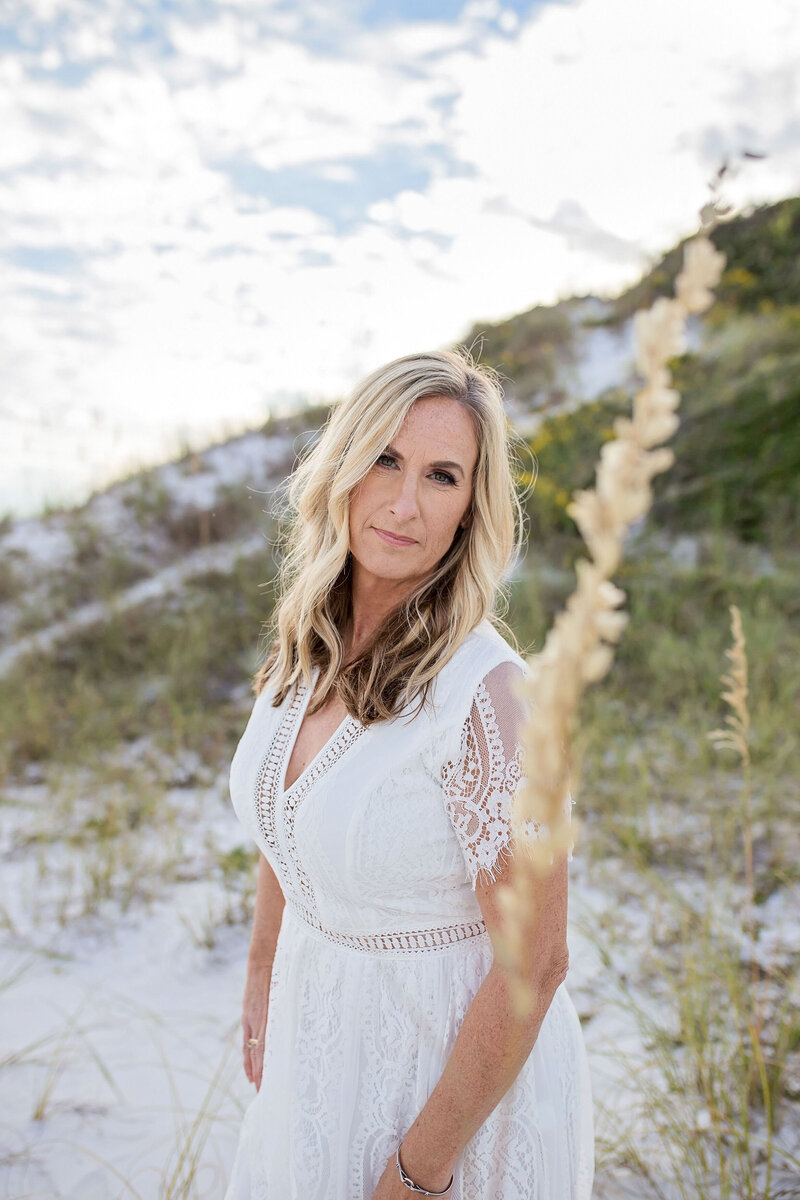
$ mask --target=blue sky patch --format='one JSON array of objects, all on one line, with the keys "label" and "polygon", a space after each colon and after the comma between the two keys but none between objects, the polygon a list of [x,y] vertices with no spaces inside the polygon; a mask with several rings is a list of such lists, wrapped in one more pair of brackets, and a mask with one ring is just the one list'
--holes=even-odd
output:
[{"label": "blue sky patch", "polygon": [[47,274],[70,274],[82,269],[84,255],[68,247],[56,245],[43,247],[19,245],[10,248],[2,252],[3,259],[12,265]]},{"label": "blue sky patch", "polygon": [[[469,0],[364,0],[358,15],[359,22],[369,28],[381,28],[399,23],[424,21],[457,22]],[[553,3],[571,3],[573,0],[504,0],[502,8],[516,13],[523,21],[537,9]]]},{"label": "blue sky patch", "polygon": [[331,222],[337,233],[348,232],[365,221],[367,207],[376,202],[392,198],[405,189],[423,191],[430,183],[433,172],[429,155],[421,156],[418,150],[402,145],[390,144],[365,157],[342,157],[336,160],[337,169],[345,169],[352,178],[342,180],[327,178],[325,172],[330,163],[320,162],[284,167],[279,170],[266,169],[243,158],[218,161],[210,165],[226,173],[238,192],[267,199],[274,206],[308,208]]}]

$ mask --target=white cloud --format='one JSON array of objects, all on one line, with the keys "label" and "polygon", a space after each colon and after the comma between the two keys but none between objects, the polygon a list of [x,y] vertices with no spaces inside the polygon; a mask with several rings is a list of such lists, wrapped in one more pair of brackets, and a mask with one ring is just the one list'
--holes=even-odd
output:
[{"label": "white cloud", "polygon": [[518,15],[512,10],[506,9],[501,12],[498,18],[498,25],[504,33],[512,33],[518,28],[520,23]]},{"label": "white cloud", "polygon": [[397,66],[397,62],[318,58],[302,46],[277,41],[251,48],[238,75],[208,86],[205,82],[177,92],[174,101],[178,111],[192,129],[204,151],[215,156],[229,156],[234,151],[245,152],[258,166],[274,170],[317,161],[374,154],[391,128],[409,116],[441,129],[441,121],[428,109],[440,89],[435,79],[409,79]]},{"label": "white cloud", "polygon": [[[646,5],[631,0],[585,0],[579,5],[549,7],[512,42],[492,39],[479,62],[467,55],[456,55],[449,69],[459,92],[452,139],[459,157],[475,163],[517,208],[547,218],[565,195],[577,198],[600,227],[651,246],[690,227],[704,199],[711,165],[699,152],[703,131],[716,126],[721,132],[720,144],[730,152],[770,145],[791,113],[800,114],[796,65],[800,55],[800,17],[782,0],[764,0],[754,21],[752,7],[709,0],[654,0]],[[786,159],[769,163],[746,181],[745,189],[757,188],[764,195],[781,195],[797,187],[798,144]],[[746,94],[742,89],[748,72],[768,85]],[[786,83],[777,96],[769,84],[780,71]]]},{"label": "white cloud", "polygon": [[168,26],[170,38],[177,51],[189,59],[202,60],[205,64],[218,66],[230,71],[241,68],[249,40],[256,33],[256,26],[247,20],[237,19],[230,13],[221,13],[216,21],[197,26],[189,25],[178,19],[172,19]]}]

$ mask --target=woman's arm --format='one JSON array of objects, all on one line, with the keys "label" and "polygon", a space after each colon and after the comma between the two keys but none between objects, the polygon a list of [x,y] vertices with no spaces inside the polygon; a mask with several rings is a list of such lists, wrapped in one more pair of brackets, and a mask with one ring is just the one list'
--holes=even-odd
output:
[{"label": "woman's arm", "polygon": [[[401,1142],[400,1159],[403,1168],[418,1185],[433,1191],[446,1189],[461,1152],[511,1086],[531,1052],[556,989],[566,978],[569,960],[566,935],[568,867],[564,858],[545,877],[535,877],[534,902],[538,916],[536,945],[532,949],[525,969],[536,999],[532,1013],[523,1023],[515,1020],[505,970],[495,961],[487,974],[468,1009],[438,1084]],[[512,859],[493,883],[477,885],[476,891],[490,935],[499,927],[500,914],[494,889],[511,878]],[[399,1177],[394,1159],[386,1173]]]},{"label": "woman's arm", "polygon": [[285,902],[277,877],[265,857],[260,852],[259,857],[257,882],[253,921],[248,960],[248,972],[255,971],[271,970]]},{"label": "woman's arm", "polygon": [[[242,1012],[243,1046],[243,1060],[246,1076],[259,1090],[262,1074],[270,979],[285,900],[276,875],[262,853],[259,857],[255,903]],[[250,1039],[256,1039],[257,1045],[252,1047],[247,1044]]]}]

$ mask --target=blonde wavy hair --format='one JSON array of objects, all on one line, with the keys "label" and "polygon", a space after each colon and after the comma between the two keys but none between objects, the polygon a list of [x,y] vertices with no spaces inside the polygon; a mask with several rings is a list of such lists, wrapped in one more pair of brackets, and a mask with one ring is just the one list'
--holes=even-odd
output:
[{"label": "blonde wavy hair", "polygon": [[[274,688],[273,706],[278,707],[301,675],[310,684],[313,667],[320,667],[319,694],[307,711],[315,712],[335,689],[351,715],[365,725],[391,718],[418,697],[420,711],[432,681],[474,627],[486,616],[518,648],[515,636],[500,615],[499,606],[508,607],[503,578],[523,543],[525,520],[514,477],[514,435],[504,410],[499,373],[473,360],[470,350],[459,348],[405,355],[372,372],[345,398],[333,406],[315,444],[302,453],[286,488],[287,516],[275,605],[264,635],[272,647],[251,683],[256,696],[270,679]],[[415,401],[429,397],[453,398],[465,406],[474,423],[478,447],[468,525],[459,527],[449,548],[430,575],[385,617],[356,657],[345,665],[343,635],[351,616],[350,496],[394,438]]]}]

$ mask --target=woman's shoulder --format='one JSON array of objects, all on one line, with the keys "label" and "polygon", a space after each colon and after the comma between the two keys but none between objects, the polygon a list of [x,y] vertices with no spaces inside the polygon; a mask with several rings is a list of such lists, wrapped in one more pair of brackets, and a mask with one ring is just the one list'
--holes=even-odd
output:
[{"label": "woman's shoulder", "polygon": [[462,645],[464,664],[478,671],[485,666],[487,671],[493,666],[506,661],[514,662],[526,672],[530,669],[524,657],[510,645],[488,618],[484,618],[469,634]]},{"label": "woman's shoulder", "polygon": [[477,690],[483,679],[499,664],[505,662],[515,663],[522,671],[528,673],[530,669],[525,660],[505,639],[488,618],[483,618],[466,637],[438,676],[436,684],[437,704],[457,718],[463,713],[468,713]]}]

